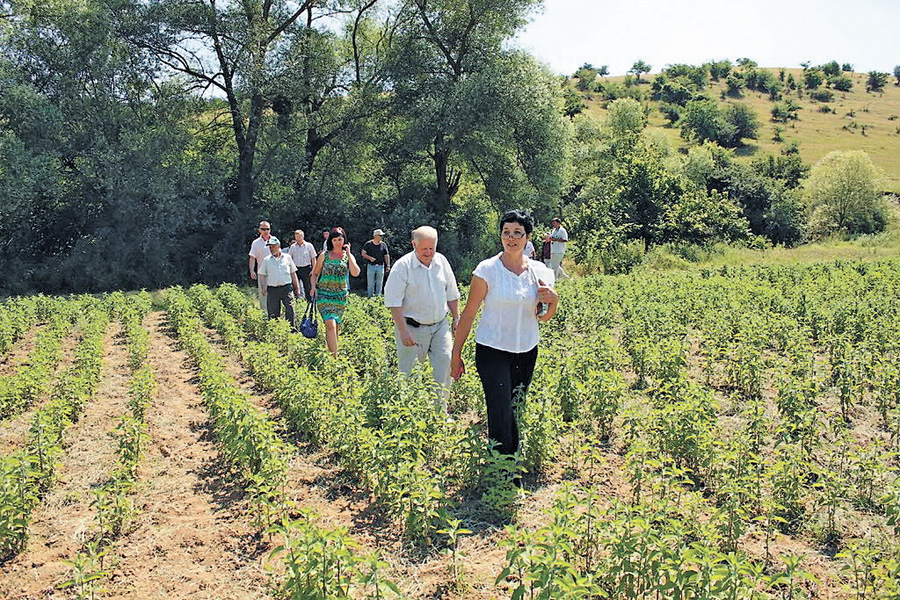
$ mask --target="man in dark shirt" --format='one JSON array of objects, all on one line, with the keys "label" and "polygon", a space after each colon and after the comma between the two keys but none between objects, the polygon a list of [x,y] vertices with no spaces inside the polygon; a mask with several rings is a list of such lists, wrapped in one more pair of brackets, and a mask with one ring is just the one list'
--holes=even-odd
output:
[{"label": "man in dark shirt", "polygon": [[385,268],[390,269],[390,257],[387,246],[382,240],[384,233],[381,229],[375,229],[373,233],[373,239],[368,241],[364,246],[362,252],[362,257],[367,265],[367,296],[382,295]]}]

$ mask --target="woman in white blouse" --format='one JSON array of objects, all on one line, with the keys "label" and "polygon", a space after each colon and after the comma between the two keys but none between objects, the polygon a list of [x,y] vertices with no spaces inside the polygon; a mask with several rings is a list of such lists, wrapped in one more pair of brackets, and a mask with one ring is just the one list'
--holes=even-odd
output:
[{"label": "woman in white blouse", "polygon": [[523,402],[532,377],[537,357],[538,322],[551,320],[557,310],[558,294],[553,288],[555,274],[544,265],[525,256],[524,251],[534,227],[532,217],[518,209],[505,213],[500,221],[500,234],[503,252],[481,262],[474,270],[466,305],[457,326],[451,360],[451,373],[456,380],[465,372],[461,353],[479,308],[483,301],[484,307],[475,338],[476,343],[475,360],[486,398],[489,438],[498,443],[498,452],[511,455],[518,450],[519,436],[514,409],[514,401]]}]

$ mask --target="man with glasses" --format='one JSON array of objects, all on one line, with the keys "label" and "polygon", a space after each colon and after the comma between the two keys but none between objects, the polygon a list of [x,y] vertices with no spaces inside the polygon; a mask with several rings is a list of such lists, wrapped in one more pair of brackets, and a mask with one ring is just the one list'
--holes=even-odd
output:
[{"label": "man with glasses", "polygon": [[262,310],[267,312],[267,306],[263,284],[257,275],[257,271],[265,258],[270,255],[267,245],[270,235],[271,228],[269,222],[265,221],[261,221],[258,227],[259,237],[252,242],[249,253],[249,261],[248,266],[251,279],[257,281],[258,293],[258,299],[259,305]]}]

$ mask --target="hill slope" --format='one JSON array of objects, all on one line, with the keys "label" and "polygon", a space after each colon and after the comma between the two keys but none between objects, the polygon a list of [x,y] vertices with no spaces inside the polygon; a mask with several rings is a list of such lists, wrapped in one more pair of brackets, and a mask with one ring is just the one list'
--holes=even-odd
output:
[{"label": "hill slope", "polygon": [[[758,140],[745,140],[748,145],[737,150],[736,155],[753,157],[761,153],[779,153],[792,142],[798,142],[801,155],[805,163],[814,164],[832,150],[864,150],[884,173],[883,190],[900,195],[900,86],[894,85],[892,77],[882,93],[866,92],[867,73],[845,73],[852,79],[853,87],[849,92],[834,91],[834,100],[826,103],[811,99],[807,90],[787,92],[783,98],[792,100],[801,106],[797,120],[787,124],[772,123],[771,110],[774,104],[765,93],[745,90],[741,99],[723,98],[726,87],[724,80],[710,83],[704,92],[721,103],[730,102],[741,102],[753,107],[761,124]],[[680,128],[669,124],[659,110],[659,102],[647,101],[652,108],[648,127],[664,132],[678,148],[692,145],[680,137]],[[590,113],[600,116],[605,115],[606,100],[599,94],[583,93]],[[650,98],[653,75],[643,75],[640,86],[645,97]],[[803,78],[801,69],[784,69],[785,77],[791,74],[800,83]],[[777,125],[783,128],[782,141],[775,141]],[[626,77],[608,77],[601,81],[623,82]],[[782,68],[757,68],[770,71],[777,76]]]}]

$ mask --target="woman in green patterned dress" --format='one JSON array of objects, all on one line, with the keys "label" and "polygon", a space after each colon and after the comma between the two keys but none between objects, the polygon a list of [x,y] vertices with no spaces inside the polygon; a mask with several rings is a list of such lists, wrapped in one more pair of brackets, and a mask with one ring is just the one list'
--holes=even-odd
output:
[{"label": "woman in green patterned dress", "polygon": [[360,269],[354,257],[350,252],[350,244],[345,242],[345,234],[341,228],[334,228],[330,231],[326,246],[327,250],[319,254],[311,279],[311,292],[316,298],[316,304],[325,324],[327,348],[336,359],[338,351],[338,334],[348,296],[347,283],[348,272],[355,277],[359,276]]}]

